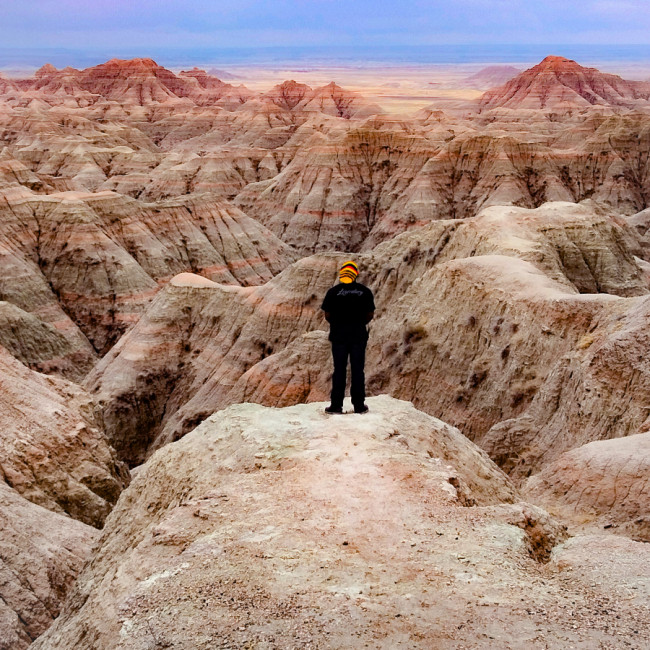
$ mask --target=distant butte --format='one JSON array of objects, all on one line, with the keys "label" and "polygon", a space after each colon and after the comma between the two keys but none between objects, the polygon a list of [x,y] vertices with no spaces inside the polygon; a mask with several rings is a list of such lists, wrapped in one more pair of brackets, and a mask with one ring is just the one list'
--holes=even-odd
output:
[{"label": "distant butte", "polygon": [[487,90],[506,83],[516,76],[521,73],[521,69],[512,66],[500,65],[493,65],[485,68],[459,82],[459,87],[473,87]]},{"label": "distant butte", "polygon": [[488,91],[482,96],[479,103],[481,110],[497,108],[532,109],[551,109],[581,107],[592,105],[632,106],[640,100],[647,100],[650,96],[650,83],[624,80],[618,75],[604,73],[595,68],[584,67],[573,60],[558,56],[548,56],[539,64],[525,71],[503,85]]}]

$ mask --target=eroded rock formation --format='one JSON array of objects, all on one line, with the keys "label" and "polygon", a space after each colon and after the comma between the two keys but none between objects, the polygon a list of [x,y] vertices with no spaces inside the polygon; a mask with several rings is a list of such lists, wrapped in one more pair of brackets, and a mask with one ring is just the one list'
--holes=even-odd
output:
[{"label": "eroded rock formation", "polygon": [[117,459],[114,451],[106,441],[92,401],[87,393],[77,386],[62,379],[42,375],[26,368],[0,346],[0,476],[5,483],[26,499],[55,512],[62,513],[91,525],[100,527],[129,480],[127,468]]},{"label": "eroded rock formation", "polygon": [[232,205],[203,196],[155,205],[144,204],[112,192],[86,193],[63,192],[46,196],[27,194],[17,197],[8,196],[0,233],[0,243],[8,252],[0,258],[4,277],[0,282],[0,297],[12,304],[4,310],[7,318],[28,320],[17,312],[18,307],[36,317],[27,329],[36,343],[20,342],[26,337],[21,334],[15,346],[4,340],[5,346],[19,349],[19,357],[37,367],[41,357],[52,365],[64,356],[85,352],[88,358],[81,361],[81,371],[87,371],[94,358],[88,340],[99,354],[105,353],[140,314],[156,293],[161,282],[184,270],[199,272],[220,282],[247,285],[266,282],[295,258],[295,254],[267,230]]},{"label": "eroded rock formation", "polygon": [[640,100],[647,101],[650,96],[650,86],[644,82],[627,81],[616,75],[603,73],[594,68],[585,68],[572,60],[557,56],[548,56],[541,63],[522,73],[504,85],[488,92],[481,98],[480,105],[483,110],[500,107],[520,109],[553,109],[586,106],[597,104],[608,105],[632,105]]},{"label": "eroded rock formation", "polygon": [[[460,427],[465,434],[489,445],[490,452],[512,470],[510,458],[519,457],[528,443],[523,435],[516,441],[497,437],[506,423],[519,416],[531,417],[535,403],[550,387],[555,373],[572,359],[576,362],[599,333],[607,340],[609,329],[620,315],[646,305],[647,283],[630,247],[636,246],[633,231],[617,221],[572,204],[553,204],[537,210],[491,208],[472,220],[435,223],[415,233],[405,233],[361,258],[367,282],[374,288],[378,308],[368,355],[368,381],[373,391],[387,390]],[[151,306],[144,318],[99,365],[87,383],[103,407],[107,427],[119,450],[136,443],[141,450],[128,460],[146,457],[148,446],[162,434],[161,441],[174,439],[214,410],[244,398],[275,406],[325,397],[329,376],[329,349],[322,335],[299,338],[302,333],[326,327],[319,310],[321,297],[334,280],[341,255],[319,255],[301,260],[264,286],[251,290],[173,281]],[[526,457],[528,472],[550,455],[586,442],[575,432],[561,445],[549,431],[547,448],[537,439],[538,458]],[[594,439],[605,437],[606,418],[601,429],[585,428]],[[630,394],[641,409],[645,393],[631,388]],[[635,412],[629,409],[620,426],[631,427]],[[628,372],[623,364],[619,384],[625,386]],[[562,403],[574,414],[580,412],[567,401]]]},{"label": "eroded rock formation", "polygon": [[62,605],[79,572],[88,558],[98,534],[94,528],[44,508],[26,500],[4,482],[0,480],[0,545],[2,556],[0,563],[0,647],[4,650],[23,650],[29,647],[32,641],[47,630],[59,613]]},{"label": "eroded rock formation", "polygon": [[[412,116],[386,115],[364,97],[332,83],[317,88],[290,80],[258,93],[196,68],[176,74],[148,59],[116,60],[84,70],[43,66],[32,79],[0,79],[0,459],[1,577],[0,647],[24,647],[51,624],[95,537],[93,526],[107,525],[98,550],[56,626],[35,647],[214,647],[216,640],[234,646],[425,644],[514,647],[515,643],[586,647],[648,642],[643,570],[648,537],[647,490],[650,286],[650,87],[551,56],[473,103],[434,105]],[[326,420],[321,410],[329,392],[331,354],[320,303],[340,264],[354,254],[377,300],[366,365],[369,392],[411,400],[422,412],[388,397],[370,399],[370,416]],[[123,462],[137,467],[135,481],[108,515],[129,479]],[[476,87],[504,70],[487,70],[471,83]],[[516,485],[531,503],[518,502]]]},{"label": "eroded rock formation", "polygon": [[[637,626],[644,612],[620,603],[604,614],[596,604],[609,597],[610,585],[595,589],[565,583],[544,557],[567,535],[546,513],[528,504],[509,504],[515,495],[504,474],[456,430],[392,398],[370,398],[370,415],[327,418],[320,403],[275,410],[240,404],[216,414],[178,442],[159,451],[143,466],[111,516],[95,559],[80,578],[61,618],[33,647],[53,649],[88,643],[104,648],[118,638],[125,649],[151,643],[209,648],[218,641],[241,647],[248,644],[352,646],[363,643],[394,645],[405,639],[417,646],[435,639],[441,648],[469,642],[483,635],[507,647],[514,639],[530,642],[541,632],[546,642],[588,644],[597,639],[638,642],[647,634]],[[575,626],[575,616],[592,615],[593,625]],[[618,620],[616,633],[603,629],[612,620]],[[534,611],[543,603],[547,616]]]},{"label": "eroded rock formation", "polygon": [[579,518],[583,524],[585,515],[590,515],[592,520],[609,528],[613,527],[641,541],[650,542],[650,510],[648,484],[650,457],[650,433],[646,432],[624,437],[592,442],[566,452],[541,472],[532,477],[526,484],[526,492],[535,502],[542,503],[567,519]]}]

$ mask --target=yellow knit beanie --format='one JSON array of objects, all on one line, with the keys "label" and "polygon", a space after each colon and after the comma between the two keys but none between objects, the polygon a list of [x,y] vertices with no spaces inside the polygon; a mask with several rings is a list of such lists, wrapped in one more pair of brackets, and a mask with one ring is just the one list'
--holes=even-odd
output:
[{"label": "yellow knit beanie", "polygon": [[359,273],[358,267],[356,263],[352,261],[347,261],[341,268],[339,273],[340,281],[343,283],[351,283],[355,281]]}]

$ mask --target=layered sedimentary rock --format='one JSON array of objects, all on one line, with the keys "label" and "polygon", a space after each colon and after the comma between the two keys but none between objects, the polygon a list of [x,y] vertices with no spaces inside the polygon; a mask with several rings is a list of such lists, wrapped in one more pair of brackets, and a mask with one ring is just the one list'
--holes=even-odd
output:
[{"label": "layered sedimentary rock", "polygon": [[[620,322],[646,323],[637,311],[647,304],[645,279],[630,249],[634,234],[621,223],[571,204],[553,204],[537,210],[491,208],[474,220],[435,223],[417,233],[407,233],[381,246],[360,262],[376,293],[378,310],[371,334],[367,371],[370,392],[389,390],[395,395],[414,400],[421,408],[452,421],[483,445],[506,469],[518,477],[539,471],[565,451],[592,440],[633,433],[644,427],[647,373],[631,355],[645,345]],[[325,326],[314,311],[343,257],[317,256],[275,279],[275,292],[281,285],[289,293],[262,301],[215,285],[199,287],[199,279],[177,279],[178,288],[166,290],[159,303],[92,376],[92,385],[106,412],[109,432],[124,431],[137,421],[138,431],[153,432],[146,440],[134,433],[114,443],[133,463],[204,418],[210,411],[241,400],[280,405],[325,399],[329,390],[330,354],[325,332],[315,331],[300,337],[286,336],[292,320],[309,328]],[[605,349],[628,355],[616,362],[608,351],[602,360],[603,375],[587,351],[601,339]],[[179,322],[184,304],[195,309],[185,328],[192,335],[176,337],[171,324]],[[637,523],[616,529],[639,538],[643,526]],[[575,508],[575,516],[584,520],[590,509],[586,503]],[[314,285],[312,266],[318,261],[322,278]],[[279,297],[281,306],[270,321],[268,309]],[[580,364],[592,374],[569,376]],[[557,386],[576,396],[558,398]],[[111,376],[132,377],[118,386]],[[242,308],[242,302],[260,305],[249,312]],[[232,314],[234,322],[222,320],[224,311]],[[603,398],[607,406],[601,411],[596,405]],[[133,444],[142,446],[133,456]],[[602,383],[595,389],[593,376]]]},{"label": "layered sedimentary rock", "polygon": [[[4,279],[0,282],[1,298],[45,321],[41,330],[51,325],[76,349],[87,343],[77,328],[81,330],[98,352],[104,353],[138,317],[158,290],[159,283],[184,270],[191,270],[222,282],[248,285],[266,282],[296,257],[289,248],[256,222],[231,205],[200,197],[157,205],[143,204],[111,192],[89,193],[66,192],[44,196],[29,194],[13,197],[9,195],[0,234],[0,242],[8,251],[1,259]],[[65,353],[51,341],[58,332],[47,330],[40,336],[34,335],[36,352],[46,359],[33,361],[53,363]],[[21,357],[32,363],[28,352],[22,352]],[[81,369],[87,371],[90,365],[84,362]]]},{"label": "layered sedimentary rock", "polygon": [[98,534],[94,528],[29,502],[0,480],[0,546],[2,553],[0,564],[0,647],[4,650],[23,650],[29,647],[32,641],[45,632],[59,613],[62,605],[79,572],[88,558]]},{"label": "layered sedimentary rock", "polygon": [[100,98],[99,94],[85,88],[80,78],[80,70],[70,67],[59,70],[51,65],[44,65],[35,73],[34,83],[28,86],[24,84],[25,95],[35,97],[46,97],[49,103],[70,107],[86,107],[94,105]]},{"label": "layered sedimentary rock", "polygon": [[620,438],[592,442],[567,452],[526,483],[526,493],[537,503],[542,503],[568,520],[585,525],[587,516],[591,521],[627,534],[643,541],[650,541],[650,531],[648,477],[650,473],[650,433],[646,432]]},{"label": "layered sedimentary rock", "polygon": [[378,338],[383,343],[371,381],[412,399],[421,407],[462,426],[467,436],[476,437],[503,419],[520,412],[530,403],[558,358],[567,353],[590,328],[593,320],[617,299],[609,296],[605,298],[570,293],[560,284],[550,279],[529,262],[501,255],[483,255],[454,260],[437,265],[419,279],[407,294],[390,306],[390,312],[400,314],[399,318],[389,317],[377,322]]},{"label": "layered sedimentary rock", "polygon": [[627,436],[647,430],[648,414],[647,407],[649,379],[645,353],[648,343],[648,324],[650,301],[646,297],[627,301],[609,314],[604,314],[576,341],[574,353],[559,360],[526,412],[515,418],[502,421],[489,431],[481,443],[492,455],[524,476],[540,465],[540,457],[547,462],[555,459],[564,451],[591,441]]},{"label": "layered sedimentary rock", "polygon": [[[196,68],[175,74],[149,59],[116,60],[85,70],[45,66],[31,79],[0,81],[0,337],[1,405],[0,466],[2,561],[0,646],[23,647],[50,623],[87,552],[93,532],[67,516],[100,527],[129,478],[122,464],[145,464],[109,519],[101,547],[60,622],[39,647],[177,647],[332,645],[535,646],[646,645],[648,612],[636,594],[643,592],[644,547],[619,535],[647,541],[648,329],[650,302],[650,121],[647,86],[552,57],[461,111],[434,105],[412,117],[382,115],[367,99],[331,83],[318,89],[291,80],[256,93]],[[369,394],[388,392],[457,427],[503,468],[536,506],[519,502],[510,481],[458,431],[391,398],[370,399],[370,415],[327,420],[322,412],[330,387],[331,357],[320,301],[352,252],[377,300],[365,367]],[[32,372],[24,366],[84,382],[97,404],[77,385]],[[281,411],[243,405],[210,415],[244,401],[279,407],[322,402]],[[568,541],[557,515],[579,536]],[[503,72],[485,70],[474,85]]]},{"label": "layered sedimentary rock", "polygon": [[[187,151],[171,154],[145,177],[134,177],[127,168],[123,174],[113,176],[101,186],[105,189],[109,189],[145,200],[158,201],[191,193],[200,193],[209,192],[212,196],[232,199],[249,184],[274,176],[278,171],[278,163],[267,149],[253,148],[238,148],[231,152],[216,151],[206,152],[199,142],[185,143],[199,149],[199,154]],[[214,134],[214,130],[205,135],[207,140]]]},{"label": "layered sedimentary rock", "polygon": [[248,185],[237,197],[235,203],[305,254],[321,250],[365,250],[403,231],[438,219],[472,218],[483,208],[495,205],[512,205],[535,208],[549,201],[581,201],[589,199],[635,212],[648,206],[650,169],[647,164],[647,116],[616,116],[592,122],[588,134],[566,132],[567,141],[557,148],[550,142],[530,141],[530,134],[477,133],[470,131],[456,133],[446,128],[417,132],[404,125],[390,131],[382,121],[371,121],[356,131],[315,138],[306,144],[274,178]]},{"label": "layered sedimentary rock", "polygon": [[638,213],[630,216],[626,220],[631,227],[636,231],[638,238],[642,256],[645,261],[650,260],[650,209],[646,209]]},{"label": "layered sedimentary rock", "polygon": [[242,85],[234,86],[224,82],[217,77],[201,69],[195,67],[188,71],[181,71],[178,76],[184,80],[195,80],[198,86],[197,91],[191,91],[189,95],[196,104],[203,105],[215,105],[228,108],[233,109],[244,103],[255,94]]},{"label": "layered sedimentary rock", "polygon": [[106,440],[91,397],[76,385],[59,378],[49,377],[30,370],[14,359],[4,348],[0,347],[0,478],[26,499],[55,512],[67,515],[91,525],[100,527],[129,480],[128,472]]},{"label": "layered sedimentary rock", "polygon": [[[529,262],[553,280],[563,285],[569,293],[604,293],[622,296],[639,296],[648,292],[648,286],[634,254],[638,244],[634,232],[623,222],[595,212],[590,205],[578,205],[566,202],[553,202],[534,209],[500,206],[484,209],[473,219],[437,222],[411,233],[405,233],[377,247],[366,258],[371,266],[366,271],[378,289],[395,299],[407,292],[411,282],[438,263],[487,255],[504,255]],[[384,288],[385,283],[391,285],[389,290]]]},{"label": "layered sedimentary rock", "polygon": [[310,112],[314,111],[347,119],[362,117],[383,112],[378,106],[372,105],[358,94],[344,89],[333,82],[315,89],[292,81],[285,82],[268,93],[258,95],[241,85],[237,86],[227,83],[199,68],[183,71],[177,75],[149,58],[136,58],[131,60],[114,59],[102,64],[81,70],[68,67],[60,70],[49,64],[40,68],[32,79],[21,80],[17,83],[2,77],[0,84],[0,96],[41,98],[49,104],[84,108],[97,106],[104,108],[112,103],[118,104],[126,109],[135,108],[135,115],[143,116],[142,109],[161,104],[173,105],[175,111],[188,109],[195,105],[223,108],[230,111],[236,110],[249,101],[261,102],[270,101],[282,109]]},{"label": "layered sedimentary rock", "polygon": [[282,108],[288,110],[292,110],[313,93],[313,89],[306,84],[295,82],[293,79],[274,86],[271,90],[266,93],[264,97],[269,99],[273,103]]},{"label": "layered sedimentary rock", "polygon": [[327,332],[319,329],[307,333],[296,339],[286,348],[265,358],[254,365],[239,378],[226,397],[226,403],[246,403],[250,402],[277,407],[282,407],[300,403],[324,401],[329,397],[331,387],[328,371],[329,367],[330,347]]},{"label": "layered sedimentary rock", "polygon": [[[637,626],[644,612],[623,604],[600,607],[619,582],[596,589],[564,583],[554,569],[546,571],[543,564],[566,533],[544,511],[524,503],[508,504],[514,494],[504,475],[458,431],[387,396],[370,399],[371,414],[327,419],[320,403],[277,410],[242,404],[216,414],[177,444],[168,445],[149,460],[113,512],[94,561],[81,576],[62,616],[34,648],[57,649],[85,643],[104,649],[119,639],[122,648],[135,648],[147,643],[207,649],[218,642],[236,646],[256,645],[348,647],[358,645],[434,644],[443,648],[472,643],[478,637],[505,647],[532,642],[542,634],[545,642],[581,644],[644,640],[648,631]],[[592,625],[574,625],[583,616],[592,620]],[[616,633],[605,631],[614,619],[618,622]]]},{"label": "layered sedimentary rock", "polygon": [[175,75],[170,71],[156,64],[152,59],[139,58],[130,60],[113,59],[103,64],[76,72],[75,78],[80,87],[93,95],[125,104],[142,105],[153,102],[164,102],[188,96],[194,85]]},{"label": "layered sedimentary rock", "polygon": [[553,109],[589,106],[594,104],[631,106],[639,102],[646,103],[650,95],[650,85],[644,82],[627,81],[616,75],[603,73],[594,68],[585,68],[572,60],[556,56],[548,56],[541,63],[522,73],[504,85],[485,93],[480,101],[480,107],[484,110],[502,107],[520,109]]},{"label": "layered sedimentary rock", "polygon": [[[427,238],[404,235],[375,249],[380,262],[369,271],[379,275],[376,287],[387,285],[403,297],[386,307],[391,317],[382,317],[381,307],[373,334],[384,346],[370,357],[374,370],[370,381],[412,400],[429,412],[458,425],[504,467],[520,475],[531,474],[564,451],[593,440],[636,433],[644,427],[647,371],[643,365],[645,311],[648,303],[645,278],[630,249],[634,242],[630,231],[617,222],[565,204],[556,204],[533,211],[492,208],[462,225],[440,225],[428,244]],[[404,278],[410,265],[420,278],[410,286]],[[393,315],[402,315],[402,325]]]},{"label": "layered sedimentary rock", "polygon": [[303,111],[314,111],[347,119],[354,118],[362,118],[383,112],[377,105],[370,105],[359,94],[345,90],[332,81],[323,87],[317,88],[307,95],[300,106]]},{"label": "layered sedimentary rock", "polygon": [[0,95],[14,95],[20,93],[19,87],[10,79],[9,79],[4,75],[0,73]]},{"label": "layered sedimentary rock", "polygon": [[[546,201],[591,199],[612,205],[615,210],[630,213],[646,209],[650,196],[646,146],[647,113],[612,114],[611,107],[623,111],[616,103],[598,104],[589,114],[573,116],[559,107],[552,115],[497,109],[481,115],[422,117],[414,119],[366,118],[375,111],[364,98],[332,84],[316,89],[290,80],[261,95],[242,91],[196,68],[176,75],[149,60],[140,60],[114,61],[83,71],[45,66],[32,81],[18,84],[25,98],[4,100],[0,114],[7,180],[40,192],[113,190],[150,201],[204,190],[229,199],[238,195],[238,205],[306,253],[334,248],[367,249],[401,231],[439,218],[468,218],[488,205],[509,204],[536,207]],[[62,81],[74,77],[76,86]]]},{"label": "layered sedimentary rock", "polygon": [[183,274],[173,279],[156,298],[139,322],[101,361],[89,377],[86,384],[102,408],[104,421],[109,438],[122,457],[132,464],[140,464],[157,447],[181,436],[226,402],[230,391],[242,375],[260,360],[291,345],[295,338],[325,322],[320,311],[322,296],[332,282],[337,262],[333,255],[300,260],[263,286],[247,288],[217,284],[191,274]]},{"label": "layered sedimentary rock", "polygon": [[118,174],[126,168],[133,174],[147,173],[161,161],[156,155],[157,148],[148,135],[132,124],[129,115],[111,115],[110,110],[104,111],[100,108],[75,110],[66,108],[33,106],[28,107],[10,110],[2,119],[0,131],[5,148],[2,154],[4,158],[22,163],[37,177],[39,185],[30,177],[26,183],[20,178],[13,179],[39,192],[49,191],[74,190],[94,191],[104,183],[109,175]]},{"label": "layered sedimentary rock", "polygon": [[[89,343],[66,316],[63,320],[64,329],[60,329],[51,323],[19,307],[14,303],[3,300],[0,304],[0,344],[16,358],[30,368],[43,372],[59,374],[75,381],[80,381],[92,367],[96,361],[96,357]],[[47,300],[50,304],[46,306],[56,315],[62,312],[59,305],[53,300]]]},{"label": "layered sedimentary rock", "polygon": [[[628,311],[646,303],[647,282],[629,247],[635,245],[633,233],[625,225],[580,206],[560,203],[533,210],[493,207],[471,220],[439,222],[413,233],[405,233],[361,258],[362,269],[376,294],[377,310],[368,353],[368,382],[372,391],[388,390],[461,427],[463,432],[482,441],[495,438],[497,425],[523,414],[559,367],[584,353],[586,340]],[[99,365],[87,382],[101,403],[110,437],[131,464],[146,457],[149,447],[176,438],[212,411],[236,400],[255,400],[272,406],[325,397],[330,373],[328,344],[320,334],[298,338],[308,330],[326,327],[318,307],[327,288],[334,282],[341,255],[321,255],[301,260],[261,288],[243,290],[216,285],[198,286],[195,280],[175,279],[159,296],[141,321]],[[552,436],[538,439],[539,460],[585,442],[576,434],[567,437],[562,448]],[[514,440],[508,446],[490,442],[490,452],[512,470],[511,460],[500,451],[508,447],[516,459],[521,451]],[[594,440],[605,436],[601,429],[586,428]],[[634,410],[621,421],[632,427]],[[639,409],[644,402],[643,393],[638,393]]]},{"label": "layered sedimentary rock", "polygon": [[243,210],[259,219],[281,238],[296,247],[305,254],[322,250],[354,250],[360,248],[376,224],[391,207],[402,188],[407,187],[425,163],[435,153],[435,145],[426,138],[402,132],[389,132],[371,127],[367,129],[358,129],[332,141],[322,136],[316,137],[274,178],[248,186],[235,200]]}]

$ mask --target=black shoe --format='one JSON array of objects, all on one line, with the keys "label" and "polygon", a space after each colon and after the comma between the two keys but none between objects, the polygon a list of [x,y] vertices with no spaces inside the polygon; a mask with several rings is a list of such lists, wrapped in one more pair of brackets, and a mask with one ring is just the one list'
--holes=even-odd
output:
[{"label": "black shoe", "polygon": [[357,407],[354,408],[354,412],[357,414],[364,414],[368,412],[369,410],[368,406],[364,404],[363,406]]},{"label": "black shoe", "polygon": [[342,408],[337,408],[331,405],[327,407],[324,410],[326,414],[342,414],[343,412]]}]

